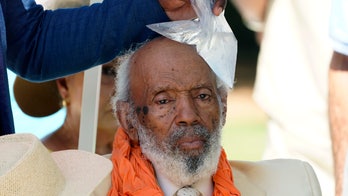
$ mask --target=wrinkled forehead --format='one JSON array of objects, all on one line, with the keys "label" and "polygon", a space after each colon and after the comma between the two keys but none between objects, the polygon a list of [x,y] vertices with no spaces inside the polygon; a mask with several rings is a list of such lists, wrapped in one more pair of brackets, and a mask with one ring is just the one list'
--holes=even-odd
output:
[{"label": "wrinkled forehead", "polygon": [[[163,37],[161,37],[147,43],[134,53],[130,61],[130,81],[132,93],[140,93],[137,91],[142,91],[145,89],[153,88],[156,86],[165,86],[169,88],[186,89],[194,88],[201,85],[216,86],[216,82],[215,75],[202,57],[196,51],[195,47],[185,44],[173,41]],[[134,87],[140,87],[135,90]]]},{"label": "wrinkled forehead", "polygon": [[[189,45],[177,42],[164,37],[159,37],[147,43],[136,51],[132,56],[130,60],[131,71],[131,75],[136,74],[142,74],[143,76],[152,75],[147,72],[162,71],[167,71],[174,70],[188,74],[192,72],[197,71],[196,69],[202,70],[204,74],[210,75],[214,75],[208,65],[204,60],[197,52],[194,46]],[[208,77],[203,75],[202,75],[202,77]]]},{"label": "wrinkled forehead", "polygon": [[181,43],[174,41],[164,37],[159,37],[157,38],[152,40],[146,43],[136,51],[133,55],[132,60],[132,64],[136,64],[139,61],[143,62],[144,61],[149,61],[149,60],[157,62],[166,61],[166,60],[181,57],[188,56],[191,58],[198,56],[199,56],[194,46]]}]

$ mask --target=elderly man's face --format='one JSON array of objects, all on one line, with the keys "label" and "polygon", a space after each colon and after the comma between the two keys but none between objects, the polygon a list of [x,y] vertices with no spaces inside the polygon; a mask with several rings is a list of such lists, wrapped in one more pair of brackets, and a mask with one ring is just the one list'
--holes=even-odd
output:
[{"label": "elderly man's face", "polygon": [[[191,132],[194,125],[200,125],[206,128],[210,132],[219,124],[220,118],[220,112],[217,89],[214,75],[206,63],[196,52],[192,47],[162,38],[149,43],[135,54],[131,62],[132,66],[131,73],[131,97],[134,102],[138,119],[141,124],[154,132],[159,142],[163,140],[173,133],[174,128],[181,127],[185,127],[187,132]],[[175,145],[183,151],[200,153],[204,145],[204,138],[194,136],[190,136],[179,139]]]},{"label": "elderly man's face", "polygon": [[148,155],[145,148],[152,148],[152,151],[156,151],[165,155],[175,157],[174,159],[184,159],[189,156],[188,164],[185,172],[197,173],[204,160],[207,153],[213,151],[213,154],[217,154],[214,159],[218,159],[220,147],[219,141],[223,115],[223,109],[216,85],[216,78],[207,64],[197,53],[193,47],[178,43],[164,38],[160,38],[147,44],[136,52],[131,61],[130,80],[131,99],[134,101],[134,116],[131,116],[129,120],[136,119],[135,128],[144,131],[145,138],[140,135],[139,139],[144,153],[147,154],[152,162],[156,162],[158,155]]}]

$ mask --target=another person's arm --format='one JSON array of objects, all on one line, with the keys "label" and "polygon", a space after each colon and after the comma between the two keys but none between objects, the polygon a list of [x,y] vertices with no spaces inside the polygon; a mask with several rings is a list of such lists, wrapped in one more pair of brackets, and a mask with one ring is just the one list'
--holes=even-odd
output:
[{"label": "another person's arm", "polygon": [[331,130],[332,145],[333,149],[334,161],[335,174],[336,188],[336,196],[340,196],[342,193],[343,178],[345,161],[347,152],[348,144],[348,91],[347,87],[348,81],[348,56],[341,54],[337,52],[334,52],[329,72],[329,111]]},{"label": "another person's arm", "polygon": [[156,35],[144,26],[148,24],[169,20],[157,0],[137,0],[106,0],[102,3],[76,9],[64,9],[53,11],[44,11],[41,6],[37,5],[32,1],[10,0],[6,0],[5,6],[3,6],[6,24],[7,38],[7,47],[8,64],[9,68],[21,76],[31,80],[43,80],[50,79],[84,70],[96,65],[104,63],[111,60],[121,51],[128,48],[132,43],[141,42]]},{"label": "another person's arm", "polygon": [[[35,2],[30,0],[25,1],[19,0],[1,0],[1,4],[3,8],[6,23],[7,43],[7,52],[8,68],[21,76],[34,81],[40,81],[52,79],[69,74],[81,71],[89,68],[109,61],[125,49],[127,49],[134,43],[138,43],[154,37],[156,35],[151,30],[147,29],[145,25],[169,20],[166,14],[172,19],[178,20],[193,17],[194,11],[187,5],[190,1],[186,0],[104,0],[103,3],[76,9],[64,9],[53,11],[44,11],[41,6],[35,4]],[[215,6],[213,10],[216,15],[220,14],[222,10],[216,8],[226,5],[226,0],[216,0]],[[159,1],[161,4],[164,8],[160,6]]]},{"label": "another person's arm", "polygon": [[336,196],[342,196],[344,173],[344,168],[348,145],[348,91],[347,87],[348,81],[348,16],[345,9],[348,5],[346,0],[333,0],[330,22],[330,35],[332,39],[333,47],[335,51],[332,58],[329,73],[329,111],[331,135],[334,160],[334,164],[336,187]]}]

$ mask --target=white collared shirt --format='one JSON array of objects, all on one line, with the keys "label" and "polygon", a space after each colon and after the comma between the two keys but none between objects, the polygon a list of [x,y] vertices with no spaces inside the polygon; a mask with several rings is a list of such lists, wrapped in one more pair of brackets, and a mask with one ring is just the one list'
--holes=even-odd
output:
[{"label": "white collared shirt", "polygon": [[[155,169],[156,171],[156,175],[157,181],[160,187],[164,194],[164,196],[173,196],[175,192],[176,193],[178,189],[183,188],[177,186],[167,178],[166,177],[166,176],[159,172]],[[202,193],[203,196],[211,196],[213,192],[214,188],[212,179],[211,177],[207,177],[207,178],[202,179],[196,183],[192,185],[191,186],[198,190]]]}]

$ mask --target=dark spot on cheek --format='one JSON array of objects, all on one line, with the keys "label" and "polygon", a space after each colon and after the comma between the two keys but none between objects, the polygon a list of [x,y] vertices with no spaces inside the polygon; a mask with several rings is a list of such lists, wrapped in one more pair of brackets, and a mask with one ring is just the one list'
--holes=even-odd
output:
[{"label": "dark spot on cheek", "polygon": [[141,111],[141,108],[139,107],[137,107],[136,110],[137,115],[139,115]]},{"label": "dark spot on cheek", "polygon": [[148,114],[149,110],[150,109],[146,106],[144,106],[143,109],[143,114],[146,115]]}]

